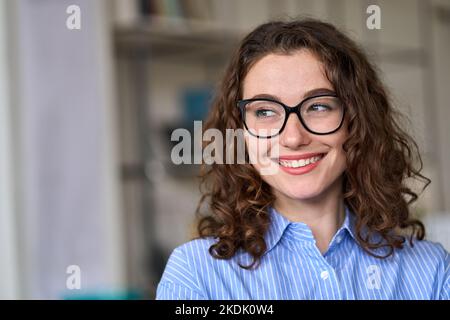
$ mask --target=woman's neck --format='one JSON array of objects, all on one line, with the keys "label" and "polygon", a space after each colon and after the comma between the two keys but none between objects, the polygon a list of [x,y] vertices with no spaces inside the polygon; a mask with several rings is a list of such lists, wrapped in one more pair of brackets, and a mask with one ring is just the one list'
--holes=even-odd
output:
[{"label": "woman's neck", "polygon": [[276,200],[274,206],[277,211],[289,220],[293,222],[301,222],[306,224],[312,231],[318,248],[323,255],[326,252],[333,237],[343,222],[345,217],[345,211],[341,185],[340,181],[338,181],[321,195],[313,199],[303,200],[293,199],[280,194],[276,193]]}]

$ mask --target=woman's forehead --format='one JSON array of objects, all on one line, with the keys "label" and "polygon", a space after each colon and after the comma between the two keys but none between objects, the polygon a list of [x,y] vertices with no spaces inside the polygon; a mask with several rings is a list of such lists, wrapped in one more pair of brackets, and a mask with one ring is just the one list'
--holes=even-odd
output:
[{"label": "woman's forehead", "polygon": [[300,50],[290,54],[276,54],[272,53],[265,56],[258,61],[251,67],[243,81],[243,92],[244,98],[249,98],[256,95],[263,94],[268,94],[286,99],[295,101],[304,96],[306,92],[319,88],[326,88],[332,90],[332,86],[325,75],[323,65],[309,50]]}]

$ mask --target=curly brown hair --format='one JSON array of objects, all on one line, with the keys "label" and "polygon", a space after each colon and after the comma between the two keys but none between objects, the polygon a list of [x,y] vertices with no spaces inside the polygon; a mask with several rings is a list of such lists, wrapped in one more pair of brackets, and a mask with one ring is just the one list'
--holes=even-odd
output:
[{"label": "curly brown hair", "polygon": [[[368,59],[362,49],[331,24],[312,19],[290,21],[274,21],[260,25],[243,39],[227,68],[203,129],[216,128],[225,136],[226,130],[242,128],[243,124],[236,102],[242,98],[242,83],[249,69],[260,59],[270,53],[288,54],[301,49],[308,49],[324,64],[326,76],[346,107],[345,115],[348,125],[348,137],[343,146],[348,166],[344,173],[344,202],[356,215],[356,237],[363,249],[371,255],[381,258],[391,256],[396,248],[402,249],[408,233],[411,246],[414,237],[422,241],[425,235],[425,229],[421,221],[411,218],[410,206],[419,196],[406,184],[410,178],[424,182],[423,191],[431,181],[420,173],[423,166],[417,144],[399,125],[399,113],[393,109],[386,90],[380,80],[375,67]],[[218,241],[209,248],[210,255],[219,259],[230,259],[240,248],[253,256],[252,264],[241,268],[250,269],[258,265],[267,248],[264,236],[270,224],[268,208],[273,205],[275,199],[270,186],[261,177],[254,167],[249,163],[247,154],[245,164],[221,164],[203,165],[200,174],[202,196],[196,211],[198,221],[197,230],[200,238],[213,237]],[[388,247],[388,253],[382,256],[376,255],[373,250],[381,247]],[[385,241],[376,243],[369,242],[376,233]],[[210,214],[205,215],[200,212],[204,204],[208,205]],[[363,227],[367,231],[363,236]]]}]

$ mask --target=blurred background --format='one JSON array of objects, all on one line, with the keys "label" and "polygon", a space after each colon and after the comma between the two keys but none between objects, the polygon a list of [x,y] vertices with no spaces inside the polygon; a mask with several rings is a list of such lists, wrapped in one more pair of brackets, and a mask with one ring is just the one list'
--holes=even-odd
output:
[{"label": "blurred background", "polygon": [[[409,118],[408,130],[417,140],[422,151],[425,173],[433,182],[415,205],[415,213],[425,221],[429,239],[440,242],[450,251],[450,125],[450,0],[313,0],[0,0],[0,298],[51,299],[83,298],[154,299],[156,287],[170,252],[193,235],[194,212],[200,196],[196,176],[198,167],[193,165],[174,166],[170,161],[171,133],[175,128],[192,129],[193,120],[201,120],[208,110],[208,103],[227,62],[240,39],[255,26],[272,18],[315,17],[334,23],[363,46],[378,66],[398,108]],[[380,6],[381,29],[368,29],[366,21],[372,15],[365,10],[372,4]],[[80,289],[70,289],[68,279],[74,275],[68,266],[79,267]],[[79,29],[67,28],[73,25],[71,4],[79,7]]]}]

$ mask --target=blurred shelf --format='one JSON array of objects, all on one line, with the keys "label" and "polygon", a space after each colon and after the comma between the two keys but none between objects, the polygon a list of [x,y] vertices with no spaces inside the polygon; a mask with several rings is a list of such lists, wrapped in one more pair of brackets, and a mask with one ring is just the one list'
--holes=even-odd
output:
[{"label": "blurred shelf", "polygon": [[172,59],[185,60],[185,59],[202,61],[206,59],[216,59],[221,60],[229,58],[231,53],[236,47],[242,34],[235,29],[229,28],[225,28],[217,23],[204,21],[180,18],[174,18],[162,16],[149,16],[133,23],[118,25],[114,31],[114,36],[116,48],[116,52],[120,57],[134,56],[137,54],[148,55],[155,59]]},{"label": "blurred shelf", "polygon": [[408,66],[427,67],[429,63],[430,58],[427,50],[422,47],[418,46],[415,47],[413,46],[408,47],[404,46],[397,46],[386,44],[381,45],[378,43],[367,42],[365,45],[365,49],[369,56],[375,58],[380,62],[383,62],[391,64],[395,64],[401,66]]}]

